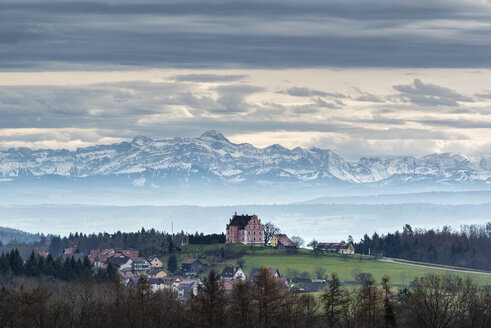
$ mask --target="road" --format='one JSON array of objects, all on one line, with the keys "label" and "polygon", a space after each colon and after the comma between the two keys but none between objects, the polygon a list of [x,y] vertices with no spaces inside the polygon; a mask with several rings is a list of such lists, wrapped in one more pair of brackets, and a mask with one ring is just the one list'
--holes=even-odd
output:
[{"label": "road", "polygon": [[404,265],[420,267],[425,268],[436,269],[446,271],[465,273],[467,273],[485,275],[491,276],[491,272],[476,271],[461,269],[457,269],[441,267],[428,265],[419,264],[403,262],[398,261],[391,259],[380,259],[377,261],[380,261],[390,263],[400,264]]}]

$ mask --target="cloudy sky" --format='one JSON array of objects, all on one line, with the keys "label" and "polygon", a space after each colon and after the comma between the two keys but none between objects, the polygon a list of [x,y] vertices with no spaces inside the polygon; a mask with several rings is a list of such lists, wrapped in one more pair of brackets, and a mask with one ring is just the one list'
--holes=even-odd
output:
[{"label": "cloudy sky", "polygon": [[196,136],[209,129],[217,129],[236,142],[250,142],[257,146],[279,143],[289,147],[301,146],[329,148],[348,158],[371,155],[422,154],[449,151],[475,157],[491,153],[491,6],[489,1],[460,0],[406,1],[391,0],[339,1],[274,0],[251,1],[189,1],[115,0],[91,1],[1,0],[0,5],[0,148],[24,146],[38,148],[50,147],[71,149],[92,144],[119,142],[141,134],[154,138],[177,136]]}]

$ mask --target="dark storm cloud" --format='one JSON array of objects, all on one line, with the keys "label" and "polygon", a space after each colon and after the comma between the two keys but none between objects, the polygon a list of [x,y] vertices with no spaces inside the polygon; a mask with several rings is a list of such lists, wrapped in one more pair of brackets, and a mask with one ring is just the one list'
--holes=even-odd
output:
[{"label": "dark storm cloud", "polygon": [[332,66],[349,67],[491,67],[491,44],[489,40],[491,12],[489,4],[470,1],[393,1],[381,0],[363,1],[349,0],[329,2],[317,1],[177,1],[173,3],[158,1],[108,1],[91,2],[71,0],[59,1],[17,1],[0,2],[0,69],[70,69],[96,65],[111,67],[130,65],[158,67],[274,67],[279,68]]},{"label": "dark storm cloud", "polygon": [[415,104],[425,106],[459,106],[458,102],[473,102],[472,99],[459,93],[454,90],[436,85],[423,83],[420,79],[415,79],[411,85],[397,85],[393,86],[394,89],[400,92],[400,96],[402,100]]}]

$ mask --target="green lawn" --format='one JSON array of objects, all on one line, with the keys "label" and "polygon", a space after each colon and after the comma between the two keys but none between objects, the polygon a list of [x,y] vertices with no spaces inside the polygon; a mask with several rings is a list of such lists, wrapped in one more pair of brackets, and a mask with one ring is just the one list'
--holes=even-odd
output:
[{"label": "green lawn", "polygon": [[[408,285],[414,278],[429,273],[457,275],[463,277],[469,277],[481,285],[491,284],[491,276],[462,273],[453,273],[437,269],[414,267],[400,264],[379,262],[370,257],[357,255],[345,256],[331,254],[327,255],[313,255],[310,250],[303,249],[297,253],[291,254],[268,247],[254,247],[235,244],[237,245],[193,245],[185,246],[178,258],[178,264],[186,257],[201,257],[204,262],[215,264],[215,269],[220,272],[226,265],[230,265],[242,258],[244,262],[243,270],[248,275],[253,268],[268,267],[276,267],[282,275],[289,269],[309,272],[313,277],[315,268],[319,266],[325,268],[328,274],[337,273],[342,281],[353,282],[357,273],[364,272],[371,273],[379,283],[384,275],[388,275],[391,279],[391,283],[396,286]],[[220,257],[222,246],[226,254],[234,254],[236,258],[230,258],[224,261]]]},{"label": "green lawn", "polygon": [[462,277],[469,277],[482,285],[491,284],[491,276],[462,273],[452,273],[445,271],[434,269],[406,266],[401,264],[387,263],[370,260],[360,260],[355,257],[349,257],[347,258],[305,254],[293,255],[259,255],[248,255],[244,257],[245,261],[244,269],[247,275],[252,268],[264,266],[273,267],[277,268],[282,273],[286,272],[288,268],[297,270],[301,272],[306,271],[313,275],[316,267],[320,266],[325,268],[328,273],[337,273],[342,281],[349,282],[354,280],[354,272],[367,272],[372,274],[377,281],[380,281],[384,275],[388,275],[391,279],[391,284],[400,286],[407,285],[416,277],[429,273],[458,275]]}]

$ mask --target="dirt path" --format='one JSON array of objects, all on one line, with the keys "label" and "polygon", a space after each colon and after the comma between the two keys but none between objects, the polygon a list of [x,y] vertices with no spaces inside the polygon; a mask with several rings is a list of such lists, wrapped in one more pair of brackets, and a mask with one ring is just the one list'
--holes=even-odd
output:
[{"label": "dirt path", "polygon": [[425,268],[435,269],[454,272],[467,273],[485,275],[491,276],[491,272],[476,271],[461,269],[455,269],[442,267],[427,265],[411,263],[396,261],[398,260],[388,259],[381,259],[377,261],[380,261],[390,263],[400,264],[404,265],[420,267]]}]

